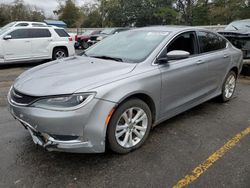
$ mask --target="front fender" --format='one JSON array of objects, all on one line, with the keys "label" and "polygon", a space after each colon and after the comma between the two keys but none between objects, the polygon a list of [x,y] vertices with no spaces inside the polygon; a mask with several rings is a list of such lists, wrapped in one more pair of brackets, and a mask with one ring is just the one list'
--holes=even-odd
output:
[{"label": "front fender", "polygon": [[99,87],[94,89],[97,93],[96,98],[109,101],[116,103],[120,103],[126,99],[134,95],[139,94],[144,94],[150,97],[153,101],[155,105],[156,114],[156,118],[159,113],[161,90],[161,77],[160,72],[157,66],[152,70],[143,73],[137,74],[105,85]]}]

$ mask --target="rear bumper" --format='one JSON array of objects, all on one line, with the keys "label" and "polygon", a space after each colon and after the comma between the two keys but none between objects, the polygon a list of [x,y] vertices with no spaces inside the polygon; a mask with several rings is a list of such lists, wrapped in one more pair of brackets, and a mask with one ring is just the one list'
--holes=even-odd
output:
[{"label": "rear bumper", "polygon": [[72,42],[72,45],[69,45],[68,48],[68,56],[74,56],[75,54],[75,42]]}]

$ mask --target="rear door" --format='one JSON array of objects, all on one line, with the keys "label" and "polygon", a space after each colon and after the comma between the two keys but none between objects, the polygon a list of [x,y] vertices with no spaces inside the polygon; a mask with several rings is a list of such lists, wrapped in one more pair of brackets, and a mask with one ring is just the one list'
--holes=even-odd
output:
[{"label": "rear door", "polygon": [[11,39],[6,40],[2,39],[3,45],[4,55],[4,59],[7,61],[20,61],[27,60],[31,58],[31,42],[28,29],[24,29],[18,28],[20,29],[16,29],[5,35],[11,35]]},{"label": "rear door", "polygon": [[52,37],[50,32],[49,29],[45,28],[32,28],[29,30],[31,37],[32,54],[32,58],[35,59],[49,58],[50,56],[50,44],[52,41]]},{"label": "rear door", "polygon": [[221,86],[223,80],[227,70],[227,68],[230,64],[230,55],[228,51],[227,45],[227,41],[225,39],[218,35],[214,33],[206,31],[199,31],[197,32],[198,42],[199,40],[200,53],[202,57],[202,63],[206,64],[207,70],[206,68],[206,73],[205,73],[207,78],[206,80],[206,84],[208,89],[214,91],[218,90]]}]

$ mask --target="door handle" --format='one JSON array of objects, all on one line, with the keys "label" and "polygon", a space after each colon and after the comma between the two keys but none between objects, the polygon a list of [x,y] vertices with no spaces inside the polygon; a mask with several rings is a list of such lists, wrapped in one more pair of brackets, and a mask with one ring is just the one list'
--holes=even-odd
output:
[{"label": "door handle", "polygon": [[223,56],[224,58],[228,58],[230,56],[228,54],[224,54]]},{"label": "door handle", "polygon": [[31,41],[26,41],[24,42],[29,43]]},{"label": "door handle", "polygon": [[204,64],[206,62],[203,60],[199,60],[195,63],[200,64]]}]

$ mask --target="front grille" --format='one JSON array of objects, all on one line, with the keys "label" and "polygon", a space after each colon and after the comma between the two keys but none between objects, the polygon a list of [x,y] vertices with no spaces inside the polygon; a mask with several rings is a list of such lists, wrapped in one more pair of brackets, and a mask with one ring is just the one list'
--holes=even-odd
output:
[{"label": "front grille", "polygon": [[24,105],[22,106],[28,105],[32,103],[40,97],[29,96],[24,94],[23,94],[19,92],[13,88],[10,93],[10,97],[11,101],[12,102],[18,105]]}]

